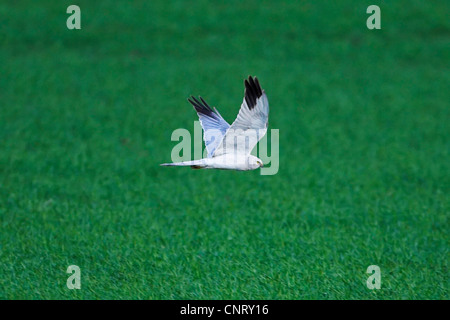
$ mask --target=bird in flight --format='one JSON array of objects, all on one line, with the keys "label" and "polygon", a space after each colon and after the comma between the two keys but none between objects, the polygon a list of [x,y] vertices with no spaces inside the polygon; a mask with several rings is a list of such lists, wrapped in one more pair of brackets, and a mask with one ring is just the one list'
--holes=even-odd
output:
[{"label": "bird in flight", "polygon": [[267,132],[269,109],[268,99],[257,78],[250,77],[244,81],[245,87],[245,92],[243,101],[237,117],[231,126],[227,123],[219,113],[216,108],[211,108],[201,96],[199,100],[192,96],[188,101],[192,104],[197,113],[204,132],[203,138],[207,149],[207,158],[197,160],[160,164],[163,166],[189,166],[195,169],[214,169],[237,170],[243,171],[256,169],[263,166],[263,161],[257,157],[250,154],[252,150],[258,142]]}]

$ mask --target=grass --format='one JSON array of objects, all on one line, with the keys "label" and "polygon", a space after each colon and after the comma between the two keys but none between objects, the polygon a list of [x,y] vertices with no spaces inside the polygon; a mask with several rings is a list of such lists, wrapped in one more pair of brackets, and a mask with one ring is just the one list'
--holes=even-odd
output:
[{"label": "grass", "polygon": [[[285,1],[277,4],[267,1],[234,1],[223,4],[177,1],[135,1],[120,5],[113,2],[79,0],[83,29],[69,31],[66,27],[68,1],[27,1],[0,3],[0,103],[0,299],[448,299],[449,194],[450,190],[449,146],[449,5],[447,1],[380,1],[382,30],[367,30],[365,9],[371,4],[353,0],[327,4],[314,1]],[[243,97],[243,78],[256,74],[269,97],[271,108],[269,128],[280,129],[280,166],[278,174],[264,177],[258,173],[162,168],[159,164],[170,160],[172,131],[178,127],[192,130],[196,115],[185,99],[191,94],[199,95],[218,108],[226,120],[233,121]],[[382,273],[382,289],[370,291],[366,286],[368,265],[379,265]],[[81,268],[81,290],[68,290],[66,268],[73,263]]]}]

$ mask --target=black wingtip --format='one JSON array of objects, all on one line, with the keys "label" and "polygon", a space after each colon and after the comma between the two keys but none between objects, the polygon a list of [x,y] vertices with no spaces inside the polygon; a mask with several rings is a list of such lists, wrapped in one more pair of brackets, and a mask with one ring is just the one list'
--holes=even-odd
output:
[{"label": "black wingtip", "polygon": [[191,103],[196,111],[199,113],[211,116],[214,112],[212,109],[206,102],[203,98],[199,96],[200,102],[196,97],[192,96],[191,97],[187,99],[189,103]]},{"label": "black wingtip", "polygon": [[249,76],[247,80],[246,78],[244,82],[245,88],[245,100],[249,109],[252,110],[255,106],[258,98],[259,98],[263,95],[262,90],[258,80],[256,77]]}]

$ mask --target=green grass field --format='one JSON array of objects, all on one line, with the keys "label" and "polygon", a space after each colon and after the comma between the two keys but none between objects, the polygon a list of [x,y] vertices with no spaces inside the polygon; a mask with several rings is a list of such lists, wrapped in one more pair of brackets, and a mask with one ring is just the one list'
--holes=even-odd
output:
[{"label": "green grass field", "polygon": [[[0,260],[0,299],[449,299],[449,273],[450,113],[450,26],[448,1],[343,1],[326,3],[314,1],[228,1],[226,5],[202,1],[136,1],[123,3],[82,1],[7,1],[0,3]],[[243,79],[250,75],[257,75],[270,100],[269,128],[280,131],[280,165],[278,174],[264,177],[259,171],[241,172],[159,167],[159,163],[170,162],[172,131],[178,128],[192,129],[196,114],[185,98],[200,94],[232,123],[243,99]],[[366,8],[373,3],[381,6],[381,30],[366,29]],[[66,29],[67,7],[72,4],[80,5],[82,30]],[[383,282],[379,291],[366,288],[368,265],[379,265]],[[81,268],[81,290],[68,290],[66,268],[73,264]]]}]

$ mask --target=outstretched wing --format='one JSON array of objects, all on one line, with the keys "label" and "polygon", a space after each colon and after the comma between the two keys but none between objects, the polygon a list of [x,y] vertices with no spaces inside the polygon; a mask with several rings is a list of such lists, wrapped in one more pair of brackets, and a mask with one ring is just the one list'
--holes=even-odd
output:
[{"label": "outstretched wing", "polygon": [[249,155],[252,150],[261,138],[266,134],[267,130],[269,110],[269,105],[267,97],[265,93],[262,89],[257,78],[253,78],[249,76],[248,80],[245,80],[245,95],[238,115],[236,119],[227,131],[222,141],[215,151],[213,157],[219,156],[225,154],[238,154]]},{"label": "outstretched wing", "polygon": [[223,137],[230,126],[223,118],[216,109],[217,108],[212,109],[205,101],[202,97],[199,97],[201,101],[192,96],[188,101],[192,104],[197,113],[199,117],[200,122],[204,131],[204,139],[206,147],[208,153],[207,157],[212,157],[217,147],[220,143],[222,141]]}]

